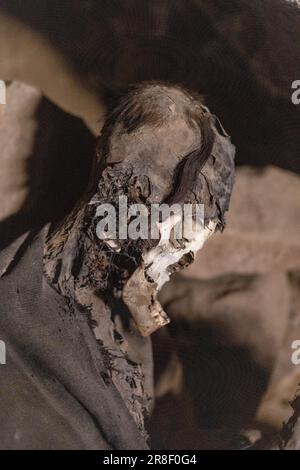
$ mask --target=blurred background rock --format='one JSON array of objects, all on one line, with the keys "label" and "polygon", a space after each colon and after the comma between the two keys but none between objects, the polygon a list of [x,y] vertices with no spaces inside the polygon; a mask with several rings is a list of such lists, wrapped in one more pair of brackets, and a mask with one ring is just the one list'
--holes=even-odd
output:
[{"label": "blurred background rock", "polygon": [[0,0],[0,79],[7,80],[7,104],[0,107],[0,189],[1,247],[25,231],[65,215],[85,188],[92,160],[96,135],[100,132],[107,104],[131,82],[149,79],[162,79],[182,83],[204,94],[207,104],[221,119],[237,147],[237,174],[226,230],[211,239],[190,268],[167,285],[160,296],[172,320],[170,327],[159,332],[153,337],[157,398],[150,427],[154,446],[162,448],[236,448],[237,436],[244,431],[245,439],[270,438],[292,414],[289,402],[295,394],[300,377],[300,367],[291,363],[291,342],[300,338],[300,109],[291,103],[291,83],[300,77],[300,11],[295,2],[276,0],[255,1],[237,0],[226,2],[192,0],[157,2],[131,0],[121,1],[33,1]]}]

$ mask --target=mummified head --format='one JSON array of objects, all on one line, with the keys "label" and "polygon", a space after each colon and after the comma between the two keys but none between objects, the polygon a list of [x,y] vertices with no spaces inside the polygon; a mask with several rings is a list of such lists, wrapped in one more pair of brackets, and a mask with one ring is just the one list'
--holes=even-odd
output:
[{"label": "mummified head", "polygon": [[[215,227],[222,230],[224,226],[224,214],[228,206],[233,183],[234,165],[234,147],[216,117],[204,106],[199,95],[189,93],[184,88],[158,83],[147,83],[133,87],[122,96],[109,113],[97,147],[98,164],[102,169],[101,177],[97,181],[98,187],[91,202],[95,204],[111,203],[117,207],[119,196],[126,196],[129,204],[143,203],[149,207],[161,203],[171,205],[175,204],[200,203],[205,206],[205,225],[213,222]],[[96,218],[100,213],[96,211]]]},{"label": "mummified head", "polygon": [[233,182],[234,162],[234,146],[214,115],[203,105],[201,96],[187,91],[181,87],[156,83],[145,83],[131,88],[119,99],[108,115],[97,149],[98,158],[107,165],[114,165],[112,172],[120,173],[131,171],[137,182],[137,191],[144,192],[143,199],[149,203],[198,201],[206,205],[207,218],[218,217],[218,227],[223,228],[223,214],[227,210]]},{"label": "mummified head", "polygon": [[[116,290],[123,291],[123,298],[135,318],[133,304],[138,305],[141,313],[143,300],[147,312],[154,309],[153,318],[159,317],[155,294],[173,271],[191,262],[195,253],[203,244],[199,239],[174,241],[170,231],[166,240],[136,239],[99,240],[96,229],[99,219],[98,205],[110,203],[117,208],[120,196],[126,196],[129,205],[141,203],[149,210],[153,204],[170,204],[199,203],[204,204],[204,219],[207,237],[217,228],[222,229],[224,225],[224,214],[228,207],[233,184],[234,164],[234,147],[217,119],[202,103],[202,98],[177,86],[158,83],[146,83],[131,88],[121,97],[108,114],[97,148],[97,160],[92,179],[92,194],[83,205],[72,229],[72,239],[76,246],[77,259],[72,264],[71,271],[76,283],[82,286],[88,284],[100,292]],[[143,329],[143,334],[154,330],[152,325]],[[134,299],[133,291],[141,293],[139,299]],[[160,227],[161,231],[167,231],[162,219]]]}]

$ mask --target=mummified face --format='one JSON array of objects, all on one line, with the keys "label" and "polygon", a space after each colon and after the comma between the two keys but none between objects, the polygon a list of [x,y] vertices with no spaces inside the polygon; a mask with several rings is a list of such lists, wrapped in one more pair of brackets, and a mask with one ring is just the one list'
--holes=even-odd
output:
[{"label": "mummified face", "polygon": [[[90,202],[90,210],[93,214],[93,223],[88,230],[96,232],[101,245],[114,259],[115,269],[111,269],[112,284],[122,291],[123,299],[135,319],[142,334],[147,335],[167,322],[166,316],[156,299],[157,292],[168,279],[171,273],[190,263],[207,238],[218,228],[224,228],[224,213],[227,209],[233,183],[234,159],[234,147],[214,116],[202,105],[199,99],[178,88],[152,84],[136,88],[127,95],[108,119],[98,150],[100,158],[105,158],[107,165],[100,179],[97,192]],[[204,205],[204,216],[200,209],[200,219],[192,212],[192,223],[188,226],[193,229],[188,235],[182,231],[186,218],[185,205],[195,206],[200,204]],[[153,222],[153,207],[165,203],[164,209]],[[174,229],[181,223],[181,232]],[[116,211],[109,214],[110,205]],[[131,236],[139,232],[141,236]],[[130,231],[130,226],[137,230]]]}]

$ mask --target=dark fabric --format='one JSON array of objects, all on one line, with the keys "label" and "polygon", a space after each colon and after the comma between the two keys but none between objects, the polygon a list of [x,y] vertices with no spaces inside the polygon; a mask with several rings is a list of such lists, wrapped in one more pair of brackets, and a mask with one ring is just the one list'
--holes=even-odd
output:
[{"label": "dark fabric", "polygon": [[48,283],[43,274],[42,255],[45,235],[41,232],[35,236],[31,234],[24,236],[0,254],[0,299],[0,339],[6,343],[7,359],[5,365],[0,365],[0,449],[145,449],[147,445],[116,388],[108,378],[103,358],[85,312],[81,312],[74,302],[59,295]]}]

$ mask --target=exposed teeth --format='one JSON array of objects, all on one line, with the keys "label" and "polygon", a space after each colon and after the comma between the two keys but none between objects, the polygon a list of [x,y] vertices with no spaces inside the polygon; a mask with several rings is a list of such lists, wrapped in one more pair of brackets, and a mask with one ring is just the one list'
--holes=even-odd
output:
[{"label": "exposed teeth", "polygon": [[157,284],[158,291],[168,281],[170,276],[169,267],[177,263],[187,253],[192,252],[194,256],[203,246],[206,240],[214,233],[216,226],[216,221],[210,221],[203,231],[201,226],[195,231],[196,235],[193,239],[186,240],[183,246],[175,246],[170,240],[170,232],[172,228],[169,219],[168,219],[160,224],[161,237],[157,246],[147,252],[143,257],[147,276],[151,277]]}]

